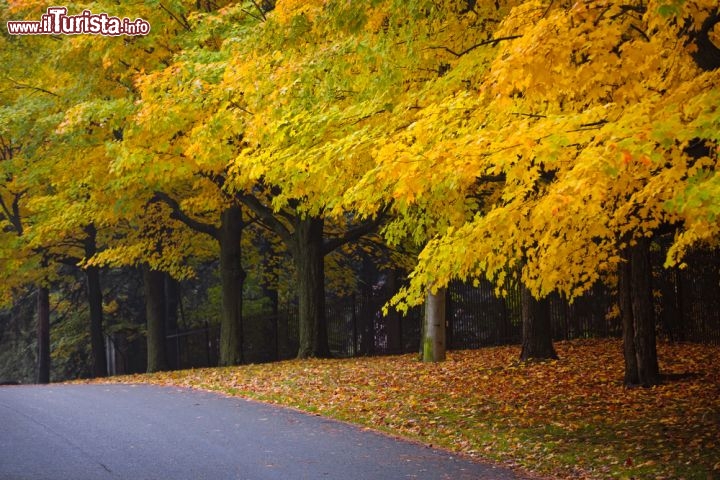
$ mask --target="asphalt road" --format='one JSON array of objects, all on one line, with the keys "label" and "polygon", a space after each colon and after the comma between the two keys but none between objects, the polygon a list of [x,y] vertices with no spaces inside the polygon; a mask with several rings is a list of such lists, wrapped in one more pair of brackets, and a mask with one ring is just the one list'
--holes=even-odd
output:
[{"label": "asphalt road", "polygon": [[511,472],[462,459],[421,445],[402,441],[346,424],[291,410],[250,401],[186,389],[140,385],[54,385],[0,387],[0,480],[93,480],[116,479],[140,480],[307,479],[511,479],[520,478]]}]

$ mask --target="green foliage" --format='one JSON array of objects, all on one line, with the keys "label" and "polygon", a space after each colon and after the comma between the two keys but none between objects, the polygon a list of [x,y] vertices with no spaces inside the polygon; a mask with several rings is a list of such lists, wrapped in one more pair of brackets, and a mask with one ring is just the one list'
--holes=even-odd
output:
[{"label": "green foliage", "polygon": [[[0,164],[0,198],[6,207],[0,216],[2,299],[7,303],[20,286],[57,279],[57,259],[85,266],[151,265],[181,278],[193,277],[197,265],[218,256],[216,241],[186,226],[193,221],[213,231],[229,204],[251,198],[268,217],[251,219],[292,237],[293,221],[310,216],[325,221],[326,231],[341,236],[360,221],[382,215],[391,216],[382,233],[388,243],[416,257],[410,284],[393,302],[402,310],[422,301],[429,285],[441,287],[453,279],[489,278],[501,292],[506,282],[523,281],[538,298],[557,290],[572,299],[615,272],[625,246],[670,225],[678,231],[666,265],[681,265],[687,251],[699,245],[715,246],[720,238],[718,160],[720,137],[720,69],[699,68],[697,33],[718,10],[713,0],[603,2],[375,0],[371,2],[279,0],[271,11],[262,11],[252,2],[96,2],[71,6],[148,19],[154,28],[148,37],[1,37],[0,60],[9,67],[0,75],[0,141],[6,146]],[[253,292],[287,260],[279,249],[247,254]],[[36,18],[42,8],[37,1],[18,1],[0,6],[4,18]],[[342,257],[328,260],[332,289],[353,288]],[[88,259],[82,247],[88,225],[98,227],[98,252]],[[272,279],[287,293],[291,269],[283,266],[284,276]],[[176,206],[158,200],[158,191],[177,202]],[[717,42],[719,27],[712,26],[707,38]],[[19,224],[7,207],[16,201]],[[219,302],[212,290],[208,306]],[[198,317],[214,319],[209,309]]]}]

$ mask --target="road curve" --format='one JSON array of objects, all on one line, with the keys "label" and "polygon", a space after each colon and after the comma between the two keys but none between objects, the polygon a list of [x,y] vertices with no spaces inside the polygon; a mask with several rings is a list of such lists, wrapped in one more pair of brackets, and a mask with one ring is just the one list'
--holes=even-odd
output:
[{"label": "road curve", "polygon": [[385,479],[518,479],[522,477],[510,471],[474,462],[416,444],[402,441],[346,424],[280,407],[188,389],[142,385],[53,385],[0,387],[0,480],[95,480],[116,479],[139,480],[206,480]]}]

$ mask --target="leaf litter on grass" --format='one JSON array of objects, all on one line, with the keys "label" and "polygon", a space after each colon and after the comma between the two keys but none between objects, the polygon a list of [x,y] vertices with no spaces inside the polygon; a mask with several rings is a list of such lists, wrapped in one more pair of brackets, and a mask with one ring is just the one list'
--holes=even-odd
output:
[{"label": "leaf litter on grass", "polygon": [[477,350],[449,352],[447,362],[435,364],[420,363],[414,355],[324,360],[312,359],[233,367],[200,369],[108,378],[102,381],[129,383],[149,383],[205,389],[285,405],[378,429],[478,458],[496,461],[557,478],[720,478],[720,370],[717,359],[720,355],[719,346],[659,343],[660,368],[667,381],[654,388],[626,388],[623,384],[623,359],[619,340],[583,340],[556,343],[560,360],[536,363],[518,363],[518,347],[494,347]]}]

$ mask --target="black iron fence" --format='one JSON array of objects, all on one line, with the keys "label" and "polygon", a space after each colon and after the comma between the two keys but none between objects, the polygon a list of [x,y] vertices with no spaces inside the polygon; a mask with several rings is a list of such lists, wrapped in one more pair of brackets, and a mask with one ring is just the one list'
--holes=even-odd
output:
[{"label": "black iron fence", "polygon": [[[660,248],[653,252],[653,291],[659,335],[670,340],[703,342],[720,344],[720,251],[696,252],[688,258],[688,268],[662,269],[665,252]],[[366,292],[340,298],[329,298],[327,302],[328,339],[331,352],[338,357],[403,353],[419,351],[422,308],[415,308],[406,317],[395,314],[383,316],[382,307],[394,293],[385,285]],[[447,325],[448,345],[449,349],[473,349],[487,346],[520,343],[521,323],[519,291],[511,289],[505,298],[497,297],[490,283],[481,282],[476,286],[455,282],[449,286],[447,298]],[[571,304],[557,294],[549,298],[553,336],[556,340],[621,336],[621,328],[614,287],[599,284]],[[244,360],[250,364],[294,357],[297,351],[298,321],[296,308],[290,304],[274,315],[251,316],[244,319]],[[217,364],[219,331],[216,326],[175,333],[168,337],[168,350],[173,368],[210,366]]]}]

